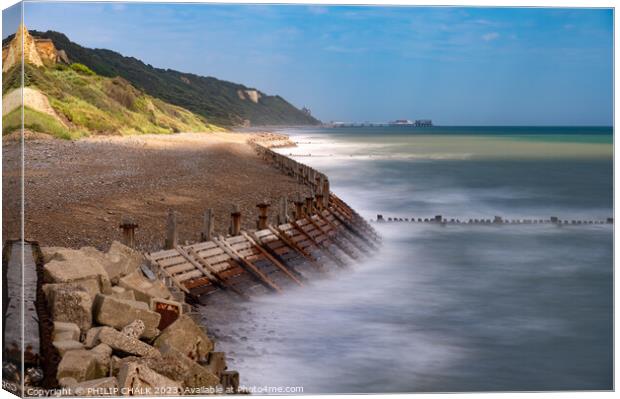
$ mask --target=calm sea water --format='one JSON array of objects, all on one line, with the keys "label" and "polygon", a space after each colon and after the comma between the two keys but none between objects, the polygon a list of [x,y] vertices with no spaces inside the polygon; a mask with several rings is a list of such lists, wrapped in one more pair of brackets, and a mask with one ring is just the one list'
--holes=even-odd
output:
[{"label": "calm sea water", "polygon": [[[589,390],[612,390],[612,362],[613,228],[608,225],[566,226],[437,226],[399,223],[376,225],[385,242],[378,256],[285,295],[265,297],[250,305],[239,305],[240,322],[215,312],[205,312],[206,324],[215,325],[220,348],[229,352],[231,366],[239,370],[245,386],[303,386],[304,393]],[[612,133],[608,128],[495,128],[436,128],[428,129],[376,128],[288,130],[299,144],[297,148],[279,150],[329,174],[332,189],[365,216],[429,217],[437,214],[463,219],[480,217],[537,218],[556,216],[567,219],[611,217],[613,212]]]}]

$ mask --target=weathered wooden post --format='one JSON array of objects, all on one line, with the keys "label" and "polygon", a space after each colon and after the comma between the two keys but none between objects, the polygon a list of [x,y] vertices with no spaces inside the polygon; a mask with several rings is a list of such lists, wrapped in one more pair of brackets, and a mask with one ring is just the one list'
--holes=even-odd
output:
[{"label": "weathered wooden post", "polygon": [[241,226],[241,213],[239,209],[239,206],[235,204],[231,213],[231,223],[230,230],[229,232],[231,236],[235,236],[239,235]]},{"label": "weathered wooden post", "polygon": [[315,193],[316,202],[316,206],[319,211],[321,211],[325,208],[324,207],[323,195],[321,191],[317,191],[316,195]]},{"label": "weathered wooden post", "polygon": [[330,191],[329,182],[326,176],[325,178],[324,176],[322,188],[322,192],[324,197],[324,205],[325,207],[329,207],[329,197]]},{"label": "weathered wooden post", "polygon": [[288,204],[286,196],[285,196],[280,199],[280,203],[278,215],[278,224],[284,224],[288,222]]},{"label": "weathered wooden post", "polygon": [[204,212],[203,225],[203,229],[201,233],[201,241],[210,241],[213,235],[214,227],[214,222],[213,209],[209,208]]},{"label": "weathered wooden post", "polygon": [[119,226],[122,232],[122,243],[127,246],[131,248],[135,248],[135,230],[138,226],[130,216],[124,215],[121,218],[121,222]]},{"label": "weathered wooden post", "polygon": [[175,210],[169,209],[167,218],[166,233],[165,245],[165,249],[174,249],[177,245],[178,238],[177,223],[177,214]]},{"label": "weathered wooden post", "polygon": [[295,218],[298,219],[302,218],[304,216],[303,209],[304,202],[302,198],[302,196],[300,192],[298,192],[296,198],[294,202],[296,209],[295,214]]},{"label": "weathered wooden post", "polygon": [[314,196],[313,194],[309,194],[311,195],[305,198],[306,214],[306,215],[311,216],[315,213],[314,206]]},{"label": "weathered wooden post", "polygon": [[258,204],[257,206],[259,209],[259,214],[257,224],[257,229],[262,230],[267,228],[268,222],[268,210],[270,205],[266,199],[263,202]]}]

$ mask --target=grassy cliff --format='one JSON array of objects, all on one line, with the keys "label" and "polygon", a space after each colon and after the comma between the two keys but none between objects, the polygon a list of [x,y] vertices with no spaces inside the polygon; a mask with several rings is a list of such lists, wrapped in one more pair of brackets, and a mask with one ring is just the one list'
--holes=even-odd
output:
[{"label": "grassy cliff", "polygon": [[[121,77],[107,77],[99,75],[83,64],[57,64],[54,68],[38,67],[25,64],[24,86],[34,89],[45,96],[53,111],[43,112],[25,100],[25,108],[24,123],[26,128],[64,138],[74,138],[94,134],[127,134],[189,132],[223,130],[217,126],[211,124],[203,117],[195,114],[181,107],[169,104],[138,89]],[[20,67],[16,66],[3,74],[3,97],[20,87]],[[3,135],[20,128],[21,110],[17,108],[3,116]]]},{"label": "grassy cliff", "polygon": [[240,84],[225,81],[210,77],[205,77],[173,70],[156,68],[132,57],[126,57],[111,50],[86,48],[70,41],[64,34],[52,31],[43,32],[31,31],[31,35],[51,39],[56,47],[65,51],[71,61],[83,64],[101,76],[112,77],[121,77],[149,95],[191,111],[206,118],[213,123],[225,126],[237,126],[248,122],[252,125],[311,125],[320,123],[317,119],[293,106],[280,96],[268,95],[259,91],[260,98],[256,103],[242,94],[247,90],[256,90]]}]

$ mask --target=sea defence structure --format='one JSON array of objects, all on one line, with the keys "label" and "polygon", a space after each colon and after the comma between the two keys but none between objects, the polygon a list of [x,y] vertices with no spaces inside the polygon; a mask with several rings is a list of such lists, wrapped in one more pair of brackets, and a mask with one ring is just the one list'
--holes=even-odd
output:
[{"label": "sea defence structure", "polygon": [[[283,198],[271,205],[266,199],[255,205],[259,210],[255,229],[241,229],[242,211],[232,203],[229,214],[219,215],[206,208],[199,242],[179,243],[177,227],[181,218],[173,208],[168,212],[164,249],[148,253],[135,250],[135,232],[141,222],[128,215],[121,217],[119,225],[121,242],[114,241],[106,253],[90,246],[77,249],[58,247],[39,247],[38,243],[19,240],[5,242],[3,254],[4,296],[3,300],[4,350],[3,376],[6,388],[18,395],[35,396],[183,395],[187,394],[240,393],[238,372],[227,368],[225,352],[218,352],[193,304],[217,304],[216,300],[247,301],[258,295],[276,293],[302,286],[316,275],[332,269],[346,268],[353,263],[375,254],[382,241],[372,226],[330,190],[328,177],[269,148],[290,145],[291,141],[280,135],[262,134],[249,139],[249,144],[262,159],[303,184],[294,198]],[[230,218],[230,227],[227,235],[215,234],[213,221],[217,217]],[[270,222],[272,209],[277,216],[275,224]],[[25,268],[21,268],[22,252]]]},{"label": "sea defence structure", "polygon": [[457,218],[446,218],[441,215],[437,215],[430,217],[386,217],[382,214],[378,214],[376,219],[371,221],[378,223],[426,223],[442,225],[555,225],[559,226],[570,225],[590,225],[613,224],[615,220],[611,217],[604,219],[562,219],[556,216],[552,216],[548,218],[504,218],[500,216],[494,216],[492,219],[488,218],[469,218],[465,219]]},{"label": "sea defence structure", "polygon": [[[204,229],[200,235],[205,241],[188,245],[180,245],[176,238],[177,217],[173,210],[169,213],[167,225],[166,249],[147,254],[153,269],[166,284],[183,292],[190,301],[206,302],[211,294],[219,291],[244,299],[267,292],[282,292],[289,285],[302,286],[312,273],[325,271],[329,267],[344,267],[364,256],[370,256],[380,244],[381,239],[372,226],[343,201],[330,191],[328,177],[308,166],[295,161],[268,148],[274,141],[267,142],[253,139],[250,143],[261,158],[311,188],[313,194],[305,197],[300,193],[293,199],[281,198],[280,202],[272,205],[265,201],[258,204],[259,214],[255,230],[247,231],[240,230],[242,214],[237,207],[231,205],[229,234],[225,237],[213,235],[213,212],[207,208],[204,217]],[[273,225],[268,223],[268,214],[272,208],[276,209],[278,223]],[[276,145],[283,144],[277,139]]]}]

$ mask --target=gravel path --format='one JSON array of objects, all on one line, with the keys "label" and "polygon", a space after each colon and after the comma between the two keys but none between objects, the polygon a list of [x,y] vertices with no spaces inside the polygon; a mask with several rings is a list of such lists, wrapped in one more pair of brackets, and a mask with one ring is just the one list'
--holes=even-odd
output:
[{"label": "gravel path", "polygon": [[[26,238],[39,241],[42,246],[63,246],[76,248],[87,245],[106,250],[112,240],[120,240],[119,222],[122,215],[131,215],[138,223],[136,238],[138,249],[146,251],[156,250],[163,246],[167,209],[178,210],[179,242],[198,241],[202,224],[202,214],[206,208],[214,208],[216,233],[225,234],[228,229],[232,204],[239,204],[242,214],[242,228],[255,228],[257,216],[256,204],[267,198],[274,204],[283,193],[290,198],[299,190],[306,192],[307,188],[260,160],[245,142],[249,135],[240,133],[183,133],[172,135],[152,135],[121,137],[96,137],[73,141],[50,139],[26,140],[25,212],[26,224]],[[6,140],[3,146],[3,173],[6,205],[3,209],[4,239],[18,237],[17,182],[18,145]],[[275,205],[270,214],[275,219]]]}]

